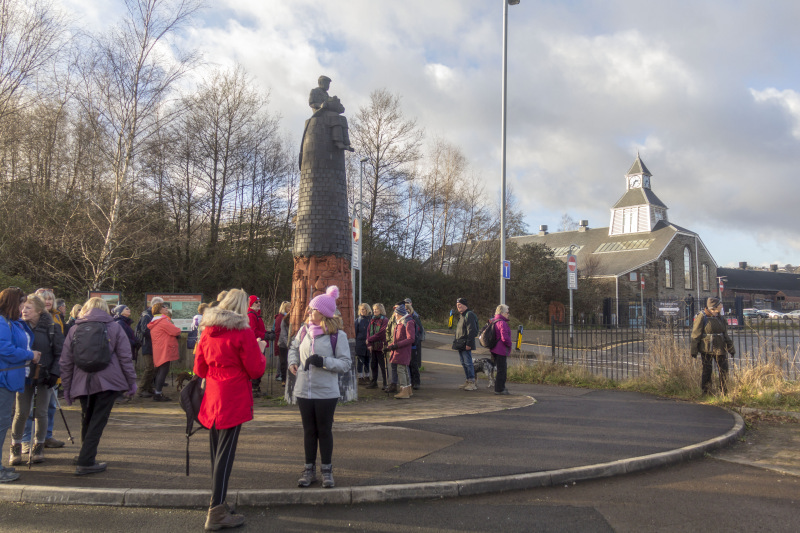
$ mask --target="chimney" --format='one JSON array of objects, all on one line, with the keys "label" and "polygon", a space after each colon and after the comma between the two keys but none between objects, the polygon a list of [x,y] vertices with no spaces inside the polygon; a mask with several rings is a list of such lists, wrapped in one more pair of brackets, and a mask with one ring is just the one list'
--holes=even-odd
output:
[{"label": "chimney", "polygon": [[581,232],[585,232],[589,230],[588,223],[590,222],[587,220],[580,220],[579,222],[579,226],[578,231]]},{"label": "chimney", "polygon": [[770,267],[770,271],[775,272],[779,271],[778,270],[778,265],[776,264],[771,264]]},{"label": "chimney", "polygon": [[544,236],[548,234],[548,226],[546,225],[540,225],[539,227],[539,231],[538,235],[540,236]]}]

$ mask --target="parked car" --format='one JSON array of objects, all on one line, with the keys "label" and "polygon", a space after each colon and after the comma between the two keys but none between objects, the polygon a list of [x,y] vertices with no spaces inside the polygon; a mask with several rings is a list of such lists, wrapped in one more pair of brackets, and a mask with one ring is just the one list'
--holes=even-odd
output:
[{"label": "parked car", "polygon": [[787,317],[789,317],[796,320],[800,319],[800,310],[795,310],[788,313],[787,312]]},{"label": "parked car", "polygon": [[771,310],[763,310],[767,313],[767,318],[774,319],[781,319],[786,318],[786,314],[782,312],[769,309]]},{"label": "parked car", "polygon": [[754,318],[758,318],[761,316],[758,311],[757,309],[751,308],[747,308],[743,309],[743,314],[744,318],[748,318],[750,319]]}]

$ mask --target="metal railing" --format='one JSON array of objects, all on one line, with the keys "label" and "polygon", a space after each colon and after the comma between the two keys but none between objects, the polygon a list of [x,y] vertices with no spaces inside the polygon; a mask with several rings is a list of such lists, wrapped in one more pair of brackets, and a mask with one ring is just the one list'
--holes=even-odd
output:
[{"label": "metal railing", "polygon": [[[690,354],[691,322],[682,317],[651,318],[637,327],[625,327],[577,324],[573,327],[555,324],[551,325],[551,343],[549,355],[554,363],[583,366],[593,373],[611,379],[620,380],[637,377],[652,366],[651,348],[654,342],[669,340],[677,344],[679,352],[684,350],[687,358]],[[775,319],[728,316],[729,334],[734,344],[736,356],[732,361],[733,366],[748,365],[756,366],[767,363],[775,364],[788,380],[800,380],[800,320],[788,318]]]}]

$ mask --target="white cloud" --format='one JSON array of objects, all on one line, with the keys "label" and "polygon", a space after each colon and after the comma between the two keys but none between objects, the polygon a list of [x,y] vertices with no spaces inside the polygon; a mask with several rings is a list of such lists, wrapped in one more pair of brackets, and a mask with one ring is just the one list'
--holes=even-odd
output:
[{"label": "white cloud", "polygon": [[800,140],[800,94],[792,89],[780,90],[773,88],[768,88],[763,90],[749,89],[756,103],[775,104],[785,109],[788,113],[794,125],[792,133],[796,139]]}]

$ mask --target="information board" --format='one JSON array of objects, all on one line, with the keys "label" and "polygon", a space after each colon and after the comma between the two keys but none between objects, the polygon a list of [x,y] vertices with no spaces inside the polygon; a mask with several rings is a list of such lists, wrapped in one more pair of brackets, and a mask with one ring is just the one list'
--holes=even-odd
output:
[{"label": "information board", "polygon": [[88,298],[98,297],[104,300],[108,305],[110,311],[121,303],[121,292],[111,292],[89,291],[88,294]]},{"label": "information board", "polygon": [[146,304],[148,308],[151,307],[153,298],[158,297],[162,298],[167,305],[171,308],[173,313],[172,317],[173,323],[183,331],[190,331],[193,317],[197,314],[198,307],[202,301],[203,294],[164,293],[146,293]]}]

